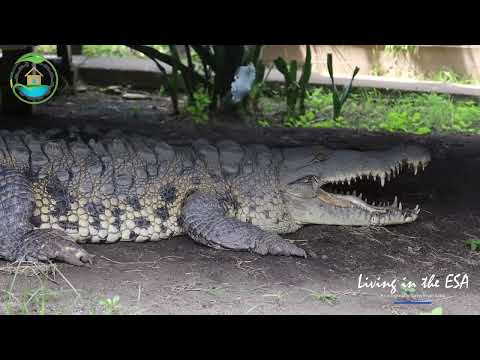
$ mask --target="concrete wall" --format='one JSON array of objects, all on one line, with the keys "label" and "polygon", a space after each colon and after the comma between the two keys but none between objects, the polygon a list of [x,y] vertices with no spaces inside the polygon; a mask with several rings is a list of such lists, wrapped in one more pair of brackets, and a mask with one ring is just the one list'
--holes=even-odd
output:
[{"label": "concrete wall", "polygon": [[[355,66],[360,67],[360,74],[410,78],[415,77],[422,77],[438,73],[443,70],[451,71],[465,77],[480,80],[480,45],[454,46],[438,46],[422,45],[416,54],[399,55],[395,56],[387,52],[384,45],[312,45],[312,54],[313,70],[327,74],[326,61],[328,53],[332,53],[333,57],[334,74],[341,75],[351,75]],[[289,59],[295,59],[301,62],[305,59],[305,45],[267,45],[264,50],[263,57],[265,62],[269,63],[279,56]]]}]

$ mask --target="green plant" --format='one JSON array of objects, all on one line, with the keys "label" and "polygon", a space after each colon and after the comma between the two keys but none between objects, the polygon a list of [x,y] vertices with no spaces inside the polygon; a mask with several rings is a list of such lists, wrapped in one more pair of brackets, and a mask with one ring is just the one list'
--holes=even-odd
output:
[{"label": "green plant", "polygon": [[186,110],[192,117],[193,121],[197,124],[201,124],[207,122],[209,118],[209,109],[211,100],[207,93],[204,89],[198,89],[193,95],[193,100],[187,105]]},{"label": "green plant", "polygon": [[376,65],[372,67],[371,74],[374,76],[382,76],[386,73],[385,72],[380,65]]},{"label": "green plant", "polygon": [[469,84],[475,84],[474,80],[461,75],[452,70],[450,70],[446,68],[443,69],[426,77],[427,78],[432,80],[441,82],[446,83]]},{"label": "green plant", "polygon": [[[235,74],[239,67],[249,60],[258,61],[261,48],[264,45],[256,45],[252,48],[248,48],[244,45],[184,45],[186,59],[180,56],[177,49],[177,45],[169,45],[169,53],[159,51],[151,47],[143,45],[128,45],[132,48],[144,54],[150,58],[156,63],[164,78],[168,77],[163,64],[167,64],[180,73],[190,104],[195,102],[194,93],[202,87],[206,90],[210,98],[210,110],[214,111],[221,107],[229,111],[235,111],[237,107],[231,100],[231,85],[234,79]],[[166,90],[170,93],[171,87],[165,86]],[[196,64],[194,59],[200,60],[200,64]],[[163,80],[163,84],[167,84],[167,80]]]},{"label": "green plant", "polygon": [[307,128],[314,127],[314,125],[316,118],[316,114],[314,111],[308,110],[303,115],[293,116],[287,117],[285,121],[284,122],[284,126],[286,127]]},{"label": "green plant", "polygon": [[116,314],[120,311],[120,298],[117,294],[113,298],[109,298],[100,300],[99,303],[103,308],[103,313],[107,315],[111,315]]},{"label": "green plant", "polygon": [[326,292],[321,293],[317,292],[312,292],[311,295],[315,300],[319,301],[332,305],[336,304],[338,301],[338,299],[336,295],[329,293],[324,293]]},{"label": "green plant", "polygon": [[[82,45],[82,55],[88,57],[144,57],[143,53],[140,53],[133,51],[128,47],[124,45]],[[40,45],[35,48],[36,51],[43,54],[55,54],[57,51],[57,45]],[[168,45],[148,45],[160,51],[168,51]]]},{"label": "green plant", "polygon": [[215,287],[215,286],[206,290],[206,293],[212,296],[220,296],[224,295],[225,291],[225,289],[220,287]]},{"label": "green plant", "polygon": [[266,65],[262,61],[262,56],[263,45],[258,45],[250,48],[245,57],[243,63],[250,63],[254,66],[256,75],[255,80],[252,85],[251,93],[245,99],[244,103],[244,107],[247,109],[250,105],[254,112],[260,112],[259,104],[260,98],[264,96],[267,86],[265,81],[268,77],[273,69],[274,65],[268,66],[268,71]]},{"label": "green plant", "polygon": [[283,58],[277,58],[274,62],[277,69],[281,72],[284,77],[286,87],[285,92],[287,108],[287,114],[286,118],[288,119],[293,116],[305,114],[305,101],[307,94],[307,87],[309,83],[312,69],[311,56],[311,50],[310,45],[307,45],[306,50],[306,57],[303,66],[302,73],[299,80],[297,82],[297,75],[298,65],[296,60],[292,60],[289,65]]},{"label": "green plant", "polygon": [[327,66],[329,74],[331,79],[333,107],[333,119],[335,120],[340,116],[342,108],[351,92],[352,88],[352,84],[355,77],[358,73],[360,69],[357,67],[355,67],[352,77],[347,87],[345,87],[343,92],[340,94],[336,87],[333,74],[332,54],[327,54]]},{"label": "green plant", "polygon": [[[303,117],[295,116],[285,119],[284,126],[293,127],[336,128],[346,128],[363,129],[371,131],[403,132],[421,135],[426,135],[434,133],[449,133],[480,134],[480,102],[473,100],[458,99],[448,95],[436,94],[393,92],[382,92],[375,89],[352,89],[349,99],[342,108],[342,115],[334,120],[332,116],[332,102],[329,87],[316,87],[309,91],[306,101],[306,112]],[[279,109],[281,99],[265,98],[261,103],[267,105],[273,110]]]},{"label": "green plant", "polygon": [[437,307],[435,308],[430,312],[422,313],[419,314],[422,315],[443,315],[443,308],[441,307]]},{"label": "green plant", "polygon": [[3,310],[5,314],[10,315],[14,314],[29,315],[47,315],[47,306],[50,302],[58,297],[57,292],[50,290],[42,284],[40,287],[34,290],[24,290],[21,295],[15,296],[12,291],[5,291],[6,297],[0,300],[3,304]]},{"label": "green plant", "polygon": [[246,99],[245,106],[247,109],[249,104],[252,108],[254,112],[260,112],[259,104],[260,100],[265,94],[266,85],[265,80],[269,75],[274,66],[270,66],[267,73],[265,75],[265,67],[262,63],[261,65],[257,65],[256,75],[256,79],[252,87],[252,89],[249,95]]},{"label": "green plant", "polygon": [[395,56],[401,55],[412,54],[418,54],[419,48],[419,46],[415,45],[385,45],[385,51]]},{"label": "green plant", "polygon": [[311,109],[318,112],[331,107],[332,104],[330,95],[326,92],[324,88],[316,88],[310,91],[309,90],[306,100],[306,108]]},{"label": "green plant", "polygon": [[468,241],[467,240],[467,245],[469,246],[472,251],[480,251],[480,239],[472,239]]},{"label": "green plant", "polygon": [[257,125],[261,127],[270,127],[271,125],[271,124],[270,120],[266,119],[258,119],[257,121]]}]

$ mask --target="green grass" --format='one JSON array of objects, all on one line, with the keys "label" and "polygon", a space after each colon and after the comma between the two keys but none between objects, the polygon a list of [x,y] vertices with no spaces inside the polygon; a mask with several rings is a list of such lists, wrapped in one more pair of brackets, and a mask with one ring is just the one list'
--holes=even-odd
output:
[{"label": "green grass", "polygon": [[430,312],[421,312],[420,315],[443,315],[443,308],[441,307],[436,307]]},{"label": "green grass", "polygon": [[419,49],[418,46],[414,45],[385,45],[385,51],[395,56],[410,54],[417,54]]},{"label": "green grass", "polygon": [[[144,55],[127,47],[123,45],[83,45],[82,53],[84,56],[91,57],[144,57]],[[36,48],[37,51],[44,54],[56,54],[56,45],[41,45]],[[159,50],[164,52],[168,49],[167,45],[150,45]]]},{"label": "green grass", "polygon": [[117,294],[112,298],[101,299],[98,304],[102,306],[103,314],[108,315],[112,315],[117,314],[119,313],[121,308],[120,303],[120,298]]},{"label": "green grass", "polygon": [[336,305],[338,302],[338,298],[335,294],[331,293],[325,291],[321,292],[316,291],[307,289],[302,289],[310,293],[309,296],[310,297],[317,301],[331,305]]},{"label": "green grass", "polygon": [[60,292],[52,290],[42,285],[38,289],[25,290],[16,295],[10,291],[4,291],[0,301],[0,313],[7,315],[19,314],[20,315],[39,315],[56,314],[57,312],[52,309],[52,303],[55,303],[60,297]]},{"label": "green grass", "polygon": [[203,90],[199,90],[193,94],[195,102],[186,106],[186,112],[190,115],[192,119],[195,124],[203,124],[207,123],[209,118],[208,115],[208,109],[210,105],[211,101],[207,93]]},{"label": "green grass", "polygon": [[478,81],[459,74],[454,71],[447,68],[445,68],[435,73],[430,73],[425,75],[420,78],[420,80],[435,81],[446,83],[453,83],[457,84],[470,85],[479,84],[480,82]]},{"label": "green grass", "polygon": [[[42,285],[35,289],[23,290],[19,295],[9,291],[3,291],[0,297],[0,315],[53,315],[72,314],[73,310],[73,303],[78,300],[81,304],[82,302],[80,298],[75,299],[63,292],[50,289]],[[122,313],[122,308],[119,296],[114,296],[111,298],[100,299],[96,304],[94,300],[84,300],[84,309],[82,313],[90,315],[116,315]]]},{"label": "green grass", "polygon": [[327,293],[320,293],[316,292],[311,294],[311,296],[316,300],[321,302],[326,303],[330,305],[334,305],[338,300],[336,295]]},{"label": "green grass", "polygon": [[428,93],[405,93],[395,92],[387,93],[376,90],[354,90],[342,109],[342,116],[335,120],[331,119],[333,108],[330,90],[322,87],[311,90],[306,102],[307,106],[306,114],[300,117],[284,119],[283,124],[277,124],[265,109],[271,110],[270,115],[277,113],[282,110],[279,97],[265,99],[262,106],[264,113],[259,117],[260,121],[259,126],[266,127],[270,118],[270,125],[281,125],[289,127],[316,128],[343,128],[364,129],[372,131],[402,132],[423,135],[435,133],[451,133],[480,134],[480,102],[476,100],[459,100],[447,95]]},{"label": "green grass", "polygon": [[470,247],[471,251],[480,251],[480,239],[472,239],[467,241],[467,245]]}]

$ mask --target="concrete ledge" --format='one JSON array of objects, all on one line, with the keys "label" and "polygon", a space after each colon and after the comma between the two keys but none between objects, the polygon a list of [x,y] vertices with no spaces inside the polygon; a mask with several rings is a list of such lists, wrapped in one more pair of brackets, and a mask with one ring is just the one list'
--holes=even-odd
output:
[{"label": "concrete ledge", "polygon": [[[128,85],[149,89],[160,89],[160,74],[155,64],[150,59],[134,58],[117,58],[73,56],[73,62],[78,68],[80,78],[88,84],[97,85]],[[475,96],[480,97],[480,86],[445,83],[432,81],[422,81],[378,76],[358,75],[352,86],[356,88],[373,88],[417,92],[431,92],[454,95]],[[311,83],[315,85],[331,85],[329,76],[317,72],[312,74]],[[267,81],[274,82],[283,82],[284,78],[275,68],[269,75]],[[335,80],[338,85],[347,85],[351,78],[345,76],[336,76]],[[167,73],[172,69],[164,63]]]},{"label": "concrete ledge", "polygon": [[[134,58],[117,58],[95,57],[73,56],[73,62],[78,70],[79,78],[88,84],[104,86],[109,85],[131,85],[134,87],[146,89],[159,89],[161,86],[160,73],[156,65],[150,59]],[[171,69],[168,65],[163,64],[167,72],[170,73]]]},{"label": "concrete ledge", "polygon": [[[480,80],[480,46],[476,45],[418,45],[415,51],[401,52],[396,52],[388,49],[386,45],[311,45],[312,53],[312,63],[313,71],[322,73],[327,71],[326,62],[328,53],[332,53],[335,74],[346,76],[352,73],[356,65],[360,68],[359,75],[365,75],[376,74],[389,77],[414,78],[421,76],[426,76],[444,71],[452,72],[462,77]],[[288,61],[295,60],[303,64],[306,53],[306,45],[266,45],[263,54],[263,60],[267,63],[272,63],[279,55]]]},{"label": "concrete ledge", "polygon": [[[476,85],[468,85],[438,82],[434,81],[423,81],[386,77],[362,75],[357,75],[353,83],[353,88],[374,88],[390,90],[395,90],[413,92],[424,92],[448,94],[454,95],[475,96],[480,96],[480,86]],[[331,85],[331,81],[329,76],[313,72],[310,83],[318,85]],[[335,76],[335,84],[345,86],[350,82],[351,77],[341,76]],[[273,81],[283,82],[283,75],[273,69],[268,80]]]}]

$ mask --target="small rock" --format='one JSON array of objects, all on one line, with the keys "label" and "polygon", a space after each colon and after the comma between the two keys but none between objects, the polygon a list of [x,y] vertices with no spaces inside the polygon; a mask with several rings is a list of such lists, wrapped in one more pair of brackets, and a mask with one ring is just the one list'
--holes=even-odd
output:
[{"label": "small rock", "polygon": [[113,86],[109,86],[106,88],[102,89],[103,92],[107,94],[117,95],[122,94],[122,87],[120,86],[115,85]]},{"label": "small rock", "polygon": [[75,88],[76,92],[81,93],[86,92],[88,90],[87,86],[81,85],[80,85]]},{"label": "small rock", "polygon": [[323,260],[327,260],[328,258],[328,256],[326,255],[322,255],[321,258]]},{"label": "small rock", "polygon": [[151,96],[143,94],[135,93],[130,93],[126,92],[122,97],[123,99],[128,100],[147,100],[151,99]]}]

